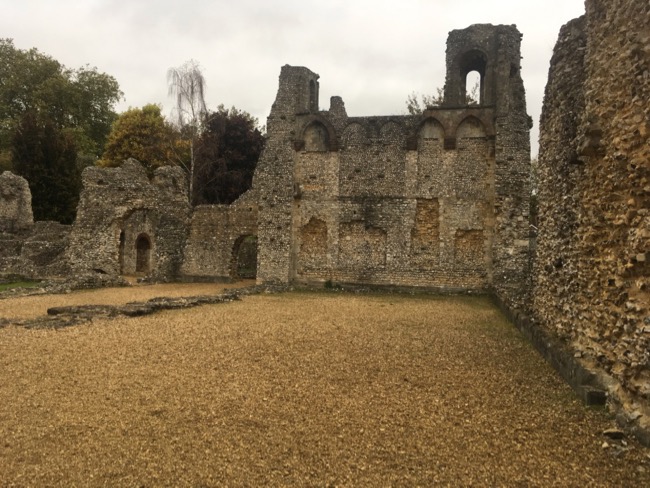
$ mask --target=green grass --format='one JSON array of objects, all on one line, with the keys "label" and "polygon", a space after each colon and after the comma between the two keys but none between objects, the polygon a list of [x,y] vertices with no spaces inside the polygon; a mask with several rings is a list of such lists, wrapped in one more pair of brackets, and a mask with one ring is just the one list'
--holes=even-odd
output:
[{"label": "green grass", "polygon": [[16,281],[14,282],[4,283],[0,283],[0,292],[16,288],[34,288],[40,286],[41,282],[27,281]]}]

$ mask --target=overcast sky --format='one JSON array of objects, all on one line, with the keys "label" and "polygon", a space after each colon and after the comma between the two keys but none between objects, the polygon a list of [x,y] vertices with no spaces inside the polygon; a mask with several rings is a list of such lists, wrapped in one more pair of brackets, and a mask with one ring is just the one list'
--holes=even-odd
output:
[{"label": "overcast sky", "polygon": [[11,38],[20,50],[35,47],[73,69],[88,64],[115,77],[125,95],[117,111],[152,103],[163,104],[165,114],[170,115],[172,103],[167,94],[166,72],[192,58],[200,64],[207,82],[207,101],[210,109],[221,103],[248,111],[264,123],[274,100],[281,66],[286,64],[305,66],[320,75],[320,109],[328,109],[330,96],[342,95],[349,116],[405,114],[405,99],[410,92],[431,93],[444,84],[446,36],[450,30],[464,28],[475,23],[516,24],[522,34],[522,73],[527,93],[528,111],[535,123],[532,135],[533,155],[537,152],[537,130],[550,57],[561,25],[584,13],[584,0],[276,0],[0,0],[0,36]]}]

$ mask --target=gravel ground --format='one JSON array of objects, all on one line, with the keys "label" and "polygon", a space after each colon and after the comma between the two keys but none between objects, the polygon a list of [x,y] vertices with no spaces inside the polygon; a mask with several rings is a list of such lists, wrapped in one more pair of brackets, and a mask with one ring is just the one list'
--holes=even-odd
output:
[{"label": "gravel ground", "polygon": [[[0,328],[0,486],[545,486],[650,486],[650,452],[629,439],[613,441],[602,433],[615,425],[603,410],[584,407],[561,380],[490,303],[482,298],[437,298],[394,295],[374,296],[328,293],[289,293],[249,296],[238,302],[163,312],[151,316],[103,320],[59,330],[33,330],[12,326]],[[3,312],[23,313],[23,299],[2,300]],[[61,296],[52,296],[52,305],[62,305]]]},{"label": "gravel ground", "polygon": [[176,297],[218,294],[229,288],[236,288],[254,284],[254,279],[231,284],[205,283],[183,283],[173,284],[139,285],[130,287],[97,289],[78,291],[66,294],[46,295],[31,295],[13,298],[8,296],[0,300],[0,318],[23,319],[30,319],[46,314],[48,308],[58,306],[76,306],[89,304],[98,305],[120,305],[135,301],[145,301],[159,296]]}]

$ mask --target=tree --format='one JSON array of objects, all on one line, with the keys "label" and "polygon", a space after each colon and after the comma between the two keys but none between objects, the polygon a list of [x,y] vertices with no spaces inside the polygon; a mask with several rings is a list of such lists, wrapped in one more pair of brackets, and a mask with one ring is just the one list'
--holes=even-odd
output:
[{"label": "tree", "polygon": [[182,138],[186,141],[189,147],[189,159],[179,157],[178,161],[185,169],[188,174],[189,186],[189,196],[190,202],[194,201],[194,197],[196,145],[201,134],[207,111],[205,100],[205,80],[198,64],[194,60],[190,60],[178,68],[169,68],[167,75],[169,95],[175,98],[175,107],[176,123]]},{"label": "tree", "polygon": [[80,172],[76,162],[76,144],[71,135],[62,131],[49,119],[41,120],[34,111],[28,111],[22,116],[12,139],[12,153],[15,172],[27,179],[32,193],[32,206],[35,220],[55,220],[69,225],[74,220],[81,185]]},{"label": "tree", "polygon": [[441,88],[437,88],[437,93],[435,96],[431,95],[421,95],[421,104],[418,99],[418,95],[415,91],[410,95],[408,95],[406,103],[408,112],[411,115],[419,115],[426,109],[431,107],[440,106],[443,101],[443,91]]},{"label": "tree", "polygon": [[221,104],[217,110],[206,115],[203,131],[196,154],[196,192],[193,200],[193,204],[230,204],[251,187],[254,171],[265,142],[264,136],[259,127],[257,119],[246,112],[235,108],[227,109]]},{"label": "tree", "polygon": [[[415,92],[407,96],[406,104],[408,113],[411,115],[420,115],[427,109],[443,105],[444,97],[443,89],[439,87],[436,90],[436,95],[419,95]],[[479,105],[480,96],[479,94],[480,86],[478,80],[470,91],[466,93],[466,97],[467,105],[474,106]]]},{"label": "tree", "polygon": [[140,108],[131,108],[121,114],[113,124],[108,139],[104,153],[97,164],[106,167],[115,167],[121,165],[123,161],[129,158],[137,159],[147,168],[149,175],[153,174],[153,170],[159,166],[171,164],[174,157],[174,141],[178,139],[178,135],[175,130],[165,119],[162,115],[160,105],[150,104]]},{"label": "tree", "polygon": [[33,48],[29,50],[16,49],[11,39],[0,39],[0,154],[0,161],[5,161],[12,142],[14,132],[24,114],[31,111],[42,120],[47,118],[58,130],[67,132],[75,140],[81,161],[94,160],[103,152],[103,147],[111,125],[116,116],[113,107],[122,97],[117,81],[112,77],[88,66],[73,70],[67,68],[57,61]]}]

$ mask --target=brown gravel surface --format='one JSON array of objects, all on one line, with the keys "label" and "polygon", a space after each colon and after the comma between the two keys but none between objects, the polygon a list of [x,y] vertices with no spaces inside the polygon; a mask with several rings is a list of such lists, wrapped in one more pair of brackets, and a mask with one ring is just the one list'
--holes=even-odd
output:
[{"label": "brown gravel surface", "polygon": [[650,452],[630,439],[612,441],[601,434],[614,424],[604,411],[583,406],[559,378],[488,301],[481,298],[438,298],[389,295],[373,296],[327,293],[246,296],[242,301],[163,312],[146,317],[103,320],[59,330],[33,330],[12,326],[0,328],[0,486],[577,486],[650,487]]},{"label": "brown gravel surface", "polygon": [[99,289],[76,291],[67,294],[33,295],[12,298],[8,296],[0,301],[0,318],[11,319],[30,319],[46,314],[48,308],[62,306],[76,306],[89,304],[98,305],[120,305],[136,301],[144,301],[161,296],[176,297],[217,294],[222,292],[226,289],[235,288],[254,284],[254,279],[231,284],[205,283],[183,283],[171,284],[137,285],[129,287]]}]

